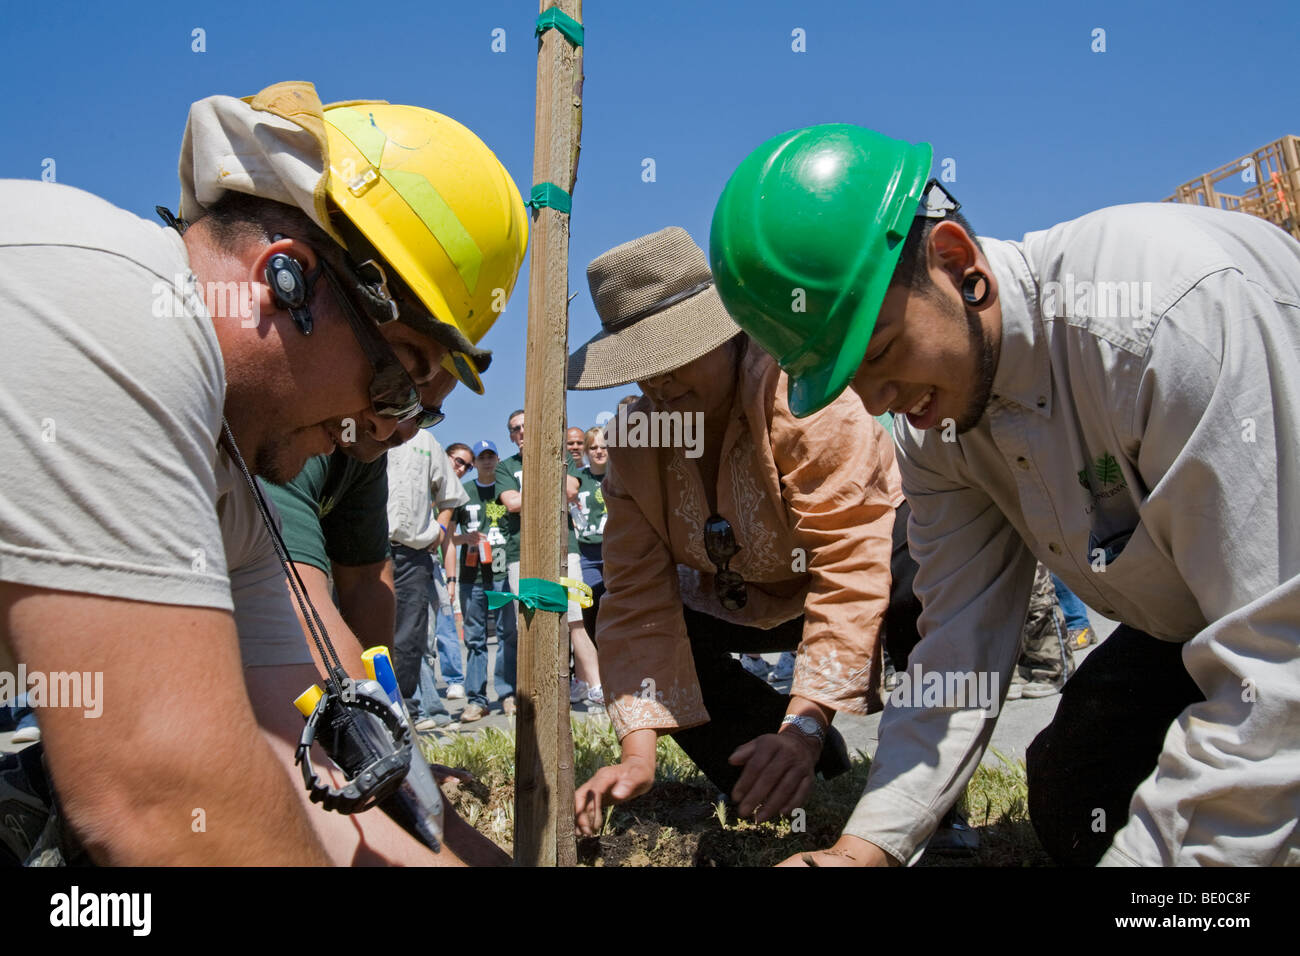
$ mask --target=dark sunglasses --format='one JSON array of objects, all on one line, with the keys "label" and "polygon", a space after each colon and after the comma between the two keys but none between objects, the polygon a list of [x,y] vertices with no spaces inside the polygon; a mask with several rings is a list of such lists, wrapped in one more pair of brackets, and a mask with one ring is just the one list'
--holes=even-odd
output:
[{"label": "dark sunglasses", "polygon": [[468,470],[473,467],[473,461],[467,461],[458,457],[453,456],[452,459],[453,462]]},{"label": "dark sunglasses", "polygon": [[444,421],[446,416],[439,407],[432,408],[422,405],[421,410],[416,419],[417,426],[422,429],[434,427]]},{"label": "dark sunglasses", "polygon": [[[355,337],[374,372],[369,389],[370,402],[376,414],[405,422],[417,416],[426,416],[430,413],[423,408],[418,388],[375,325],[360,316],[334,270],[323,257],[317,256],[321,269],[340,303]],[[434,409],[440,422],[442,413]]]},{"label": "dark sunglasses", "polygon": [[704,543],[708,558],[715,566],[716,570],[714,582],[716,595],[723,607],[729,610],[739,610],[747,604],[747,589],[745,581],[739,573],[728,569],[728,564],[741,550],[735,539],[733,528],[725,518],[715,514],[708,518],[704,527]]}]

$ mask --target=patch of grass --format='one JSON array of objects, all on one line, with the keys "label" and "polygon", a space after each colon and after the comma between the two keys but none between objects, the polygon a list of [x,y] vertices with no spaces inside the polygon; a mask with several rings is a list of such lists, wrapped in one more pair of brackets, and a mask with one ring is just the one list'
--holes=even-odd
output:
[{"label": "patch of grass", "polygon": [[981,845],[975,864],[989,866],[1019,866],[1052,865],[1050,859],[1042,848],[1030,822],[1027,806],[1027,783],[1025,765],[1022,760],[1013,761],[993,748],[990,752],[1001,762],[1000,766],[979,765],[968,787],[964,799],[965,809],[970,825],[980,831]]},{"label": "patch of grass", "polygon": [[478,733],[451,735],[432,745],[427,738],[421,738],[421,743],[427,758],[432,762],[467,770],[478,780],[490,788],[513,783],[515,764],[515,734],[494,728],[485,728]]},{"label": "patch of grass", "polygon": [[[861,753],[856,754],[850,771],[832,780],[819,780],[801,815],[761,824],[739,818],[670,736],[658,739],[656,786],[640,798],[607,810],[601,836],[578,840],[579,863],[595,866],[771,866],[792,855],[829,846],[837,839],[863,791],[870,764]],[[963,800],[969,822],[981,835],[981,847],[973,856],[958,858],[927,854],[921,865],[1029,866],[1050,864],[1028,821],[1024,765],[995,752],[1002,766],[979,766]],[[473,826],[508,851],[512,848],[514,813],[514,734],[491,728],[473,734],[459,735],[423,747],[431,761],[471,771],[479,783],[446,786],[449,800]],[[607,718],[573,720],[575,779],[579,786],[602,766],[618,761],[620,750]]]}]

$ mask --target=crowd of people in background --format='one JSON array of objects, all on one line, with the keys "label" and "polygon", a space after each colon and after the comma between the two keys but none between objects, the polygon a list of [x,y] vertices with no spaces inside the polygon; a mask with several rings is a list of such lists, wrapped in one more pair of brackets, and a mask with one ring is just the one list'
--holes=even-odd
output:
[{"label": "crowd of people in background", "polygon": [[[506,426],[518,452],[502,459],[494,441],[454,442],[444,448],[426,431],[431,455],[445,459],[445,469],[435,468],[428,508],[437,518],[435,538],[423,548],[430,568],[422,589],[421,614],[411,614],[412,627],[424,635],[418,693],[414,701],[417,731],[453,730],[489,716],[494,696],[501,714],[514,714],[518,625],[514,602],[490,610],[487,595],[491,591],[518,593],[519,578],[525,412],[521,408],[510,415]],[[567,614],[571,645],[570,701],[577,709],[600,712],[604,706],[595,641],[596,613],[603,588],[601,545],[606,516],[601,485],[608,459],[604,427],[571,427],[566,430],[567,574],[593,588],[593,604],[586,609],[571,601]],[[413,453],[414,442],[390,452],[390,481],[394,475],[392,462]],[[410,549],[396,536],[391,541],[395,562]],[[454,720],[442,700],[466,701]],[[488,685],[490,643],[496,642],[491,689]],[[396,645],[402,645],[403,617],[399,609]],[[448,475],[460,483],[452,490]]]}]

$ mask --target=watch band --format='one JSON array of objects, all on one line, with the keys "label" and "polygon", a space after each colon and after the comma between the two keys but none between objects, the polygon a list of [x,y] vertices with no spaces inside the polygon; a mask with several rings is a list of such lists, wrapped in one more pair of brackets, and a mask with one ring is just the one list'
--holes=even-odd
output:
[{"label": "watch band", "polygon": [[782,721],[782,726],[789,724],[793,726],[796,730],[806,736],[816,738],[820,743],[825,741],[825,731],[817,720],[811,717],[800,715],[786,715]]}]

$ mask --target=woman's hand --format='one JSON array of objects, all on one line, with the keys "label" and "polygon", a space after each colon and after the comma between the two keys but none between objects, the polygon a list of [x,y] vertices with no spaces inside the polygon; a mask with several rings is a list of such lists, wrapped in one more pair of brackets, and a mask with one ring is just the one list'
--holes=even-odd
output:
[{"label": "woman's hand", "polygon": [[656,732],[652,729],[642,729],[630,733],[622,739],[622,761],[615,765],[603,767],[575,792],[575,826],[580,836],[593,836],[599,833],[603,825],[603,808],[607,805],[615,805],[637,797],[649,790],[654,782]]},{"label": "woman's hand", "polygon": [[739,747],[729,758],[730,764],[745,767],[731,794],[741,818],[753,815],[757,823],[788,815],[804,801],[814,786],[816,764],[821,750],[819,741],[796,731],[765,734]]}]

